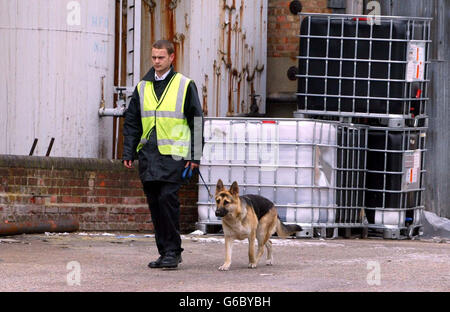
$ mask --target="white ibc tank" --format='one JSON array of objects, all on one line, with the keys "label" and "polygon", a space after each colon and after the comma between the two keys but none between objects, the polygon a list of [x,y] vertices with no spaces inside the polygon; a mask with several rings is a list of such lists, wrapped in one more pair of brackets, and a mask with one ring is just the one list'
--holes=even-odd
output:
[{"label": "white ibc tank", "polygon": [[[202,175],[213,193],[219,178],[229,187],[235,180],[240,185],[240,194],[259,194],[273,201],[282,221],[301,223],[333,223],[335,218],[335,185],[337,161],[337,124],[307,120],[257,120],[221,118],[208,118],[205,122],[205,146],[200,168]],[[214,199],[209,200],[207,191],[204,186],[199,185],[199,222],[219,222],[214,213],[215,208]]]}]

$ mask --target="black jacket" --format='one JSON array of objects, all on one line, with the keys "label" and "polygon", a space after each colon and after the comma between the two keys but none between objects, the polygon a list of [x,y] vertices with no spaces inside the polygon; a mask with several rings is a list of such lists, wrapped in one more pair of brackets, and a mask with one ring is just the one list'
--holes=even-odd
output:
[{"label": "black jacket", "polygon": [[[159,181],[182,183],[182,173],[187,160],[183,159],[175,159],[170,155],[161,155],[157,147],[156,128],[152,131],[148,141],[136,156],[136,148],[140,141],[142,134],[142,126],[139,94],[136,86],[128,108],[125,114],[125,119],[123,131],[124,139],[123,156],[123,160],[139,160],[139,174],[142,182]],[[191,139],[190,160],[199,164],[202,152],[204,140],[203,135],[203,115],[195,82],[191,81],[188,86],[184,108],[184,113],[191,131]],[[143,80],[153,82],[156,95],[159,99],[168,83],[175,72],[172,68],[164,81],[155,81],[155,72],[153,67],[144,77]],[[194,132],[194,117],[201,117],[202,122],[201,126],[201,143],[195,150]],[[196,125],[195,128],[200,129],[200,125]]]}]

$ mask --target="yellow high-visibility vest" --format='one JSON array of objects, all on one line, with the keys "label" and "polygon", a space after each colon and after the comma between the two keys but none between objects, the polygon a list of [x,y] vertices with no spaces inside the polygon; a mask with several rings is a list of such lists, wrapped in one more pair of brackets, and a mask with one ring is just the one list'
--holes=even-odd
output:
[{"label": "yellow high-visibility vest", "polygon": [[170,155],[186,157],[189,151],[191,135],[187,120],[184,114],[184,106],[188,85],[191,80],[177,72],[171,79],[158,101],[152,81],[140,81],[137,87],[140,99],[140,107],[143,132],[137,151],[139,151],[148,140],[151,131],[155,126],[159,152],[164,155]]}]

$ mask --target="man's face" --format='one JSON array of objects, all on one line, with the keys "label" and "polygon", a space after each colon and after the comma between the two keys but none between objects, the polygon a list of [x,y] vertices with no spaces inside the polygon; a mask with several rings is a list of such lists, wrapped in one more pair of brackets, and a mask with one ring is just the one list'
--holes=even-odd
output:
[{"label": "man's face", "polygon": [[173,53],[169,55],[167,50],[165,49],[159,49],[153,48],[152,51],[152,59],[153,65],[158,76],[160,76],[169,70],[170,67],[174,59],[174,55]]}]

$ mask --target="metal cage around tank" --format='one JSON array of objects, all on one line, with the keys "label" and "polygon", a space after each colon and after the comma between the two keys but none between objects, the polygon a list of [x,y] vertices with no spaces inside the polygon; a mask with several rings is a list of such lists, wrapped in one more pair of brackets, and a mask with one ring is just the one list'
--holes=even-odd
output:
[{"label": "metal cage around tank", "polygon": [[425,118],[427,114],[426,107],[429,101],[428,85],[430,81],[429,73],[430,57],[430,28],[432,18],[388,16],[308,13],[299,13],[301,22],[297,77],[298,85],[297,93],[298,109],[295,116],[310,115],[376,118],[395,118],[416,119]]},{"label": "metal cage around tank", "polygon": [[369,127],[368,134],[367,170],[365,207],[370,229],[377,230],[387,238],[397,238],[418,235],[422,225],[422,213],[424,209],[424,187],[426,140],[426,128],[401,128],[379,127]]},{"label": "metal cage around tank", "polygon": [[[256,194],[261,195],[273,201],[282,221],[301,225],[306,230],[297,236],[312,236],[315,229],[328,229],[366,227],[367,223],[364,212],[367,151],[367,127],[330,121],[299,119],[281,119],[215,118],[205,118],[205,146],[201,162],[200,171],[213,195],[216,183],[220,178],[228,188],[234,181],[238,182],[241,194]],[[199,183],[198,220],[197,227],[205,232],[207,225],[220,224],[221,220],[215,216],[215,199],[210,197],[201,179]]]}]

